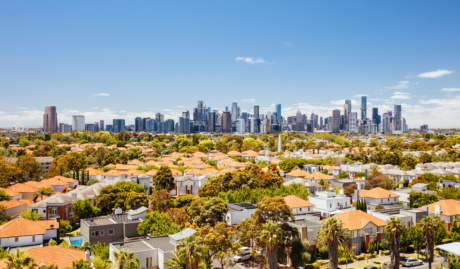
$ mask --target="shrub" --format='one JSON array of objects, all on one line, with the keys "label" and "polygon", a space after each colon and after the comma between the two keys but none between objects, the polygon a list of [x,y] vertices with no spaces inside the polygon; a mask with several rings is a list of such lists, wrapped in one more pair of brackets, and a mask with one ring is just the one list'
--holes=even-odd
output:
[{"label": "shrub", "polygon": [[305,265],[305,269],[320,269],[320,265],[317,263],[313,263],[311,264],[307,264]]},{"label": "shrub", "polygon": [[356,260],[359,261],[365,260],[365,256],[356,256]]}]

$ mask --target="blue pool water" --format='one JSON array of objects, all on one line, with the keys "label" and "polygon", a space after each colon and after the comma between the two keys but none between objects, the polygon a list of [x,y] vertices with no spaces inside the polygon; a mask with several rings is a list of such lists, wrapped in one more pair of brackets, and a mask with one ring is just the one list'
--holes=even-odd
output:
[{"label": "blue pool water", "polygon": [[72,247],[73,245],[80,246],[82,245],[82,236],[73,236],[69,237],[69,239],[71,243]]}]

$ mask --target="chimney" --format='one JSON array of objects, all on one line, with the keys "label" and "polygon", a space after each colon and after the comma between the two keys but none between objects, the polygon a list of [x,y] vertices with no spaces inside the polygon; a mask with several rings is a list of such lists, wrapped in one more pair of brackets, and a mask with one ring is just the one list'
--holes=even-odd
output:
[{"label": "chimney", "polygon": [[58,214],[56,217],[57,225],[58,229],[57,230],[56,240],[57,244],[60,244],[61,240],[60,239],[60,217]]},{"label": "chimney", "polygon": [[89,265],[91,262],[91,256],[92,258],[91,253],[89,247],[85,252],[85,260]]},{"label": "chimney", "polygon": [[435,215],[440,215],[441,213],[441,205],[435,205]]},{"label": "chimney", "polygon": [[115,208],[115,214],[117,215],[121,215],[123,212],[121,208],[117,208],[116,210]]}]

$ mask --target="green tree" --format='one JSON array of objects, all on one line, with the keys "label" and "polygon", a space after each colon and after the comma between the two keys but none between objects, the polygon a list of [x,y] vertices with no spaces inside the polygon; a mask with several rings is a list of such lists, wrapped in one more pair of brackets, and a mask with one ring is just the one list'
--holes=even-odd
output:
[{"label": "green tree", "polygon": [[79,200],[74,203],[72,207],[74,212],[79,219],[92,218],[98,217],[101,213],[101,209],[97,208],[90,203],[92,202],[87,199],[83,200]]},{"label": "green tree", "polygon": [[116,268],[121,269],[135,269],[139,268],[139,259],[134,257],[134,253],[121,249],[117,252],[113,253],[115,261]]},{"label": "green tree", "polygon": [[26,155],[20,156],[17,161],[17,165],[18,167],[22,172],[22,180],[20,181],[39,181],[43,173],[40,163],[36,161],[35,157],[29,154]]},{"label": "green tree", "polygon": [[260,235],[260,241],[263,246],[265,251],[264,253],[266,258],[266,262],[269,269],[278,269],[278,262],[277,264],[278,257],[278,250],[279,246],[283,243],[283,230],[277,222],[271,221],[263,224],[262,229]]},{"label": "green tree", "polygon": [[445,225],[443,221],[437,216],[433,217],[431,216],[427,216],[420,220],[420,221],[417,225],[420,230],[423,234],[425,245],[425,254],[429,264],[429,269],[431,269],[431,265],[433,261],[434,256],[435,236],[436,231],[440,230],[445,229]]},{"label": "green tree", "polygon": [[60,236],[63,237],[68,236],[66,235],[72,231],[72,226],[71,226],[69,221],[61,220],[60,221],[59,228]]},{"label": "green tree", "polygon": [[301,240],[297,237],[292,241],[291,245],[291,249],[290,258],[292,263],[292,267],[296,268],[300,266],[304,267],[305,264],[308,263],[311,257],[309,253],[308,254],[309,244],[308,240]]},{"label": "green tree", "polygon": [[138,231],[140,235],[145,235],[150,234],[150,236],[155,236],[172,234],[176,233],[180,231],[180,227],[175,223],[172,220],[167,214],[154,211],[155,212],[148,213],[143,220],[138,226]]},{"label": "green tree", "polygon": [[225,266],[230,264],[231,265],[233,261],[231,257],[238,249],[239,244],[232,241],[233,233],[231,228],[227,226],[226,222],[219,222],[215,227],[211,229],[207,235],[204,238],[203,242],[209,249],[212,258],[218,260],[221,265],[221,269],[224,269]]},{"label": "green tree", "polygon": [[152,193],[150,197],[150,202],[149,211],[157,211],[161,213],[165,212],[172,207],[173,201],[170,194],[168,190],[163,189],[161,190],[156,190],[152,191]]},{"label": "green tree", "polygon": [[329,260],[329,268],[334,269],[338,269],[338,247],[341,246],[345,249],[350,249],[352,240],[351,234],[349,230],[344,228],[341,222],[334,218],[330,218],[325,221],[318,234],[318,247],[327,247],[328,254]]},{"label": "green tree", "polygon": [[269,198],[271,197],[264,197],[257,205],[257,207],[254,213],[254,217],[258,223],[264,223],[272,221],[279,222],[286,222],[292,219],[294,219],[294,215],[289,207],[285,202],[283,198],[279,197]]},{"label": "green tree", "polygon": [[215,197],[205,201],[202,199],[198,199],[193,201],[187,209],[187,213],[189,214],[191,220],[197,224],[198,226],[202,226],[208,224],[208,223],[215,227],[216,223],[222,221],[224,216],[228,210],[227,203],[221,199]]},{"label": "green tree", "polygon": [[33,268],[37,266],[38,265],[34,263],[34,259],[26,255],[26,252],[20,252],[19,248],[16,249],[16,254],[10,254],[5,258],[7,259],[4,263],[4,268],[9,269],[18,269]]},{"label": "green tree", "polygon": [[36,221],[41,219],[41,215],[37,212],[31,211],[33,210],[29,210],[27,211],[23,210],[20,214],[21,217],[25,219]]},{"label": "green tree", "polygon": [[153,185],[159,190],[164,189],[169,190],[175,187],[175,184],[173,176],[170,168],[166,166],[161,166],[153,177],[152,182],[153,180]]},{"label": "green tree", "polygon": [[414,225],[410,227],[409,236],[411,237],[409,238],[414,247],[414,249],[417,253],[417,258],[418,258],[424,245],[424,240],[422,231],[416,226],[418,225]]},{"label": "green tree", "polygon": [[53,194],[54,190],[51,188],[40,188],[38,194],[38,198],[39,196],[41,200],[43,197],[44,196],[51,196]]},{"label": "green tree", "polygon": [[0,190],[0,201],[7,201],[11,200],[9,195],[4,192],[6,191]]},{"label": "green tree", "polygon": [[425,193],[417,191],[413,191],[409,192],[409,206],[417,208],[420,207],[433,203],[437,202],[439,199],[437,195],[428,193]]},{"label": "green tree", "polygon": [[399,218],[391,217],[388,221],[386,227],[386,232],[389,236],[390,240],[391,260],[391,264],[393,269],[399,269],[400,263],[400,255],[399,251],[400,247],[401,235],[404,231],[405,229],[404,225]]}]

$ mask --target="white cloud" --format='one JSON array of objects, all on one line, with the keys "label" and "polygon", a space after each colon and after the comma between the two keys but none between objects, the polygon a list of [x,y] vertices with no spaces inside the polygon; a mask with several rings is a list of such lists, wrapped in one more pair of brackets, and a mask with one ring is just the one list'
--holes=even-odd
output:
[{"label": "white cloud", "polygon": [[90,95],[95,96],[106,97],[111,95],[108,93],[94,93],[96,94],[92,94]]},{"label": "white cloud", "polygon": [[417,75],[417,77],[422,78],[439,78],[444,76],[447,75],[454,73],[454,71],[448,70],[443,70],[439,69],[435,71],[421,73]]},{"label": "white cloud", "polygon": [[293,46],[291,42],[290,41],[287,41],[283,42],[283,44],[284,46],[289,48],[293,48]]},{"label": "white cloud", "polygon": [[390,97],[390,99],[410,99],[411,97],[410,98],[410,93],[404,92],[394,92],[393,96]]},{"label": "white cloud", "polygon": [[397,85],[393,86],[384,87],[385,89],[389,89],[396,90],[406,89],[410,88],[410,84],[409,83],[411,82],[407,81],[399,81]]},{"label": "white cloud", "polygon": [[441,91],[446,92],[459,92],[460,90],[460,88],[442,88]]},{"label": "white cloud", "polygon": [[253,98],[249,98],[251,99],[242,99],[242,102],[245,103],[254,103],[257,101]]},{"label": "white cloud", "polygon": [[237,62],[242,62],[250,64],[256,64],[267,63],[264,59],[260,58],[246,57],[236,57],[235,60]]},{"label": "white cloud", "polygon": [[357,94],[353,96],[353,97],[357,98],[361,98],[362,96],[366,96],[367,98],[368,94]]}]

